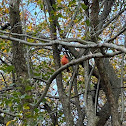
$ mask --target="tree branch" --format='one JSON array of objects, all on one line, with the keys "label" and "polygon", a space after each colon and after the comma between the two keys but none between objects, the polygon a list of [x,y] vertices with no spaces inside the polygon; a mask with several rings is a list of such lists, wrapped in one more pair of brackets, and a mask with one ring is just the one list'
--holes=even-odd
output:
[{"label": "tree branch", "polygon": [[104,8],[102,13],[100,17],[99,16],[99,20],[98,29],[101,29],[105,21],[105,20],[111,11],[111,8],[114,3],[115,0],[110,0],[112,1],[106,1],[104,4]]},{"label": "tree branch", "polygon": [[0,109],[0,112],[14,117],[16,117],[18,116],[12,113],[10,113],[4,110]]},{"label": "tree branch", "polygon": [[49,80],[46,84],[46,86],[43,92],[43,93],[38,101],[33,107],[33,109],[37,108],[41,102],[42,102],[45,97],[47,93],[51,83],[49,83]]},{"label": "tree branch", "polygon": [[93,34],[93,36],[96,35],[102,34],[101,33],[111,22],[119,17],[126,9],[125,7],[124,9],[123,9],[116,15],[112,18],[105,24],[104,24],[102,28],[97,31],[95,31],[97,32]]},{"label": "tree branch", "polygon": [[121,52],[117,52],[115,53],[110,53],[112,54],[109,53],[104,56],[104,55],[100,53],[90,54],[82,57],[75,60],[73,60],[67,64],[63,66],[56,70],[48,80],[47,83],[52,83],[52,82],[59,73],[69,67],[73,65],[81,63],[83,61],[93,58],[97,58],[110,57],[114,56],[119,54]]}]

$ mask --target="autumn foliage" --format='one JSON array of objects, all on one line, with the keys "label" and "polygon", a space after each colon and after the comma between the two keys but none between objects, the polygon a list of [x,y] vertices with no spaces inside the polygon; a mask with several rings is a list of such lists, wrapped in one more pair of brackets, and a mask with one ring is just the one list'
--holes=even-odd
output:
[{"label": "autumn foliage", "polygon": [[[0,3],[0,80],[0,124],[8,126],[34,126],[38,125],[49,126],[110,126],[125,126],[126,116],[126,109],[125,111],[126,103],[126,64],[125,60],[126,46],[126,24],[125,19],[126,15],[125,11],[126,9],[125,2],[121,0],[108,1],[84,0],[24,0],[17,0],[19,1],[11,0],[1,0]],[[69,72],[64,69],[70,68]]]}]

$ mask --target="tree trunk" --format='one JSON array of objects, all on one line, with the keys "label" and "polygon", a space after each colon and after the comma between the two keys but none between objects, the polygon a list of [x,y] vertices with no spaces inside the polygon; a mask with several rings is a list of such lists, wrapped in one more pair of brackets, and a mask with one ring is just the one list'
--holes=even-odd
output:
[{"label": "tree trunk", "polygon": [[[70,102],[68,96],[66,96],[63,86],[62,79],[62,74],[61,72],[58,76],[57,74],[56,81],[58,89],[59,97],[59,98],[61,102],[63,107],[63,111],[65,116],[67,126],[72,126],[74,125],[73,118],[71,113]],[[46,0],[45,3],[46,1],[46,5],[48,9],[50,20],[50,27],[51,37],[52,39],[56,39],[57,38],[56,29],[57,24],[58,20],[57,22],[57,18],[58,17],[54,16],[54,14],[56,11],[55,7],[54,9],[55,4],[55,0]],[[56,44],[52,46],[53,51],[53,55],[55,66],[56,71],[59,67],[60,69],[61,64],[60,63],[60,55],[59,55],[60,53],[58,49],[58,45]]]},{"label": "tree trunk", "polygon": [[[112,119],[113,126],[120,126],[118,112],[118,108],[115,96],[114,97],[114,92],[113,92],[111,83],[109,77],[109,76],[106,70],[105,69],[104,63],[103,59],[95,59],[96,65],[98,69],[100,76],[102,85],[103,83],[104,85],[104,90],[108,101],[110,106],[109,106],[110,108]],[[97,35],[93,35],[96,32],[98,31],[99,17],[98,19],[99,11],[99,2],[96,0],[94,0],[91,7],[91,14],[90,16],[91,20],[91,24],[93,32],[92,32],[93,34],[92,33],[91,36],[91,40],[95,42],[95,43],[99,43],[96,41],[98,41],[98,37]],[[103,52],[102,48],[101,50],[98,50],[102,52]]]},{"label": "tree trunk", "polygon": [[[26,63],[25,54],[25,49],[24,45],[16,41],[13,41],[12,44],[12,58],[13,64],[15,68],[16,74],[16,85],[17,83],[19,87],[22,87],[18,90],[21,92],[21,95],[27,94],[25,95],[31,96],[32,94],[31,95],[31,90],[26,91],[26,89],[24,89],[28,86],[31,86],[30,81],[29,83],[28,71]],[[11,29],[12,33],[15,33],[22,34],[22,27],[20,17],[19,4],[20,6],[20,0],[10,0],[10,4],[9,2],[10,8],[10,21]],[[26,98],[22,99],[21,98],[21,102],[23,114],[23,123],[28,122],[28,124],[32,122],[32,118],[31,120],[29,120],[27,118],[28,115],[30,118],[30,113],[32,116],[32,107],[30,106],[30,102],[31,104],[33,100],[32,98],[28,99],[24,99]],[[21,39],[25,39],[23,37],[19,37],[18,35],[13,35],[13,37]],[[22,106],[24,106],[24,104],[28,104],[28,107],[31,109],[26,109]]]}]

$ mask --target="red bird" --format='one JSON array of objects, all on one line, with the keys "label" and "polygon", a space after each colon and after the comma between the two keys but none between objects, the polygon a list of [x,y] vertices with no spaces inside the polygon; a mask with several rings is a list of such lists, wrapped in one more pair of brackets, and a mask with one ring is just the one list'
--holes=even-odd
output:
[{"label": "red bird", "polygon": [[[61,60],[61,64],[64,65],[68,63],[69,63],[68,56],[66,55],[64,55]],[[67,72],[69,72],[69,69],[67,67]]]},{"label": "red bird", "polygon": [[61,64],[64,65],[68,63],[69,62],[68,57],[67,55],[64,55],[61,60]]}]

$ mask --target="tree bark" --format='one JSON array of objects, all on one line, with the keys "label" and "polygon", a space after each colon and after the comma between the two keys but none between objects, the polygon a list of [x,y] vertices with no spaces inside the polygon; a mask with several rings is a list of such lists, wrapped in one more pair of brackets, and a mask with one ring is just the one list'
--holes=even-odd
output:
[{"label": "tree bark", "polygon": [[[116,104],[118,104],[118,100],[120,92],[120,85],[121,87],[120,83],[120,79],[117,77],[115,72],[112,66],[109,62],[109,59],[104,59],[104,68],[106,71],[107,74],[108,72],[109,79],[111,83],[112,88],[116,102]],[[106,122],[109,118],[111,115],[110,107],[109,102],[106,102],[105,104],[99,112],[98,111],[99,120],[97,124],[97,126],[104,126]],[[105,90],[104,84],[105,85],[106,84],[102,83],[101,82],[102,89]]]},{"label": "tree bark", "polygon": [[46,103],[44,105],[44,109],[47,110],[47,111],[49,114],[52,121],[52,125],[54,126],[58,126],[58,119],[55,113],[52,112],[54,111],[52,111],[50,106]]},{"label": "tree bark", "polygon": [[[14,66],[16,71],[17,77],[18,79],[21,76],[23,76],[27,74],[26,60],[25,59],[24,45],[18,42],[14,42],[13,40],[12,45],[12,50],[13,58],[12,56],[13,60],[12,58],[13,64]],[[18,13],[20,13],[19,8],[20,0],[10,0],[10,21],[11,29],[12,33],[15,33],[22,34],[22,27],[20,18],[20,14]],[[24,39],[22,37],[16,36],[12,36],[20,39]]]},{"label": "tree bark", "polygon": [[[32,96],[31,90],[26,91],[26,89],[25,91],[26,86],[31,86],[28,75],[28,71],[26,63],[25,54],[25,49],[24,45],[18,42],[14,41],[12,43],[12,61],[15,68],[16,74],[16,85],[17,83],[19,87],[22,87],[18,90],[22,93],[20,94],[23,95],[25,94],[29,96]],[[10,8],[10,18],[11,32],[14,33],[22,34],[22,26],[20,18],[20,13],[19,8],[21,0],[10,0],[9,6]],[[34,102],[32,98],[27,99],[23,98],[25,99],[21,99],[21,102],[23,114],[23,123],[28,122],[27,124],[28,124],[32,123],[32,119],[29,118],[29,119],[26,117],[32,115],[32,108],[30,105],[30,103]],[[27,103],[30,109],[27,109],[23,108],[24,104],[25,104]],[[24,38],[19,36],[13,35],[13,37],[21,39],[25,39]]]},{"label": "tree bark", "polygon": [[105,84],[104,86],[104,90],[106,94],[107,99],[109,103],[110,107],[111,114],[112,118],[112,122],[113,126],[120,126],[119,119],[118,110],[118,106],[115,98],[114,93],[112,89],[112,86],[108,75],[104,68],[105,68],[103,64],[104,64],[102,59],[99,59],[95,60],[97,67],[99,71],[99,73],[101,77],[101,82]]},{"label": "tree bark", "polygon": [[[120,126],[118,111],[118,108],[115,96],[114,97],[114,93],[112,89],[112,85],[108,74],[107,72],[109,72],[105,70],[104,59],[95,59],[95,62],[99,72],[101,80],[101,83],[104,84],[104,86],[103,84],[104,89],[109,105],[111,113],[113,126]],[[99,14],[99,2],[97,0],[93,0],[93,2],[91,8],[91,12],[90,16],[91,20],[91,26],[93,31],[92,33],[94,33],[98,30],[99,30],[98,28],[99,20],[98,16]],[[91,33],[91,35],[91,40],[96,43],[98,43],[97,40],[98,40],[98,36],[95,35],[94,37]],[[102,48],[101,50],[98,50],[102,52]],[[108,11],[107,14],[109,14]],[[107,17],[106,14],[105,17]]]}]

